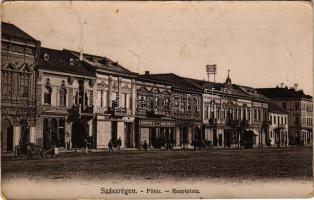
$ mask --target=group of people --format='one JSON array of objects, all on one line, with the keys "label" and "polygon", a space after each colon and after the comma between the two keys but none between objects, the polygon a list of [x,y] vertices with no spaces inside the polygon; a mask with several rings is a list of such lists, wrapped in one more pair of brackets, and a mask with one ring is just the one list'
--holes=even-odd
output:
[{"label": "group of people", "polygon": [[[109,153],[113,153],[113,148],[114,144],[113,144],[112,140],[109,140],[108,147]],[[120,148],[122,144],[121,137],[118,138],[120,139],[118,139],[116,144],[118,152],[119,150],[120,152]]]},{"label": "group of people", "polygon": [[[109,140],[108,145],[108,149],[109,153],[113,153],[113,148],[114,144],[113,144],[112,140]],[[120,148],[122,144],[121,138],[120,136],[116,143],[117,147],[117,151],[120,151]],[[146,141],[145,139],[143,146],[143,147],[145,151],[146,153],[147,151],[149,146]]]}]

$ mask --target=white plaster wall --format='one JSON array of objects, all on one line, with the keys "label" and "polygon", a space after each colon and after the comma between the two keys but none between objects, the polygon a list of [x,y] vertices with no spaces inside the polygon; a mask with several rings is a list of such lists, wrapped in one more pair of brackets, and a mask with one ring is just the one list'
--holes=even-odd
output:
[{"label": "white plaster wall", "polygon": [[176,139],[176,145],[179,146],[180,144],[180,128],[179,127],[175,127]]},{"label": "white plaster wall", "polygon": [[17,126],[14,126],[13,129],[13,144],[14,146],[19,145],[19,143],[21,136],[21,127]]},{"label": "white plaster wall", "polygon": [[143,144],[146,139],[147,144],[148,142],[149,144],[149,128],[141,128],[141,144]]},{"label": "white plaster wall", "polygon": [[111,138],[111,121],[98,121],[97,124],[97,148],[107,148],[108,143]]},{"label": "white plaster wall", "polygon": [[36,131],[36,127],[30,127],[30,143],[34,143],[35,145],[35,137]]},{"label": "white plaster wall", "polygon": [[121,147],[125,147],[125,141],[124,134],[125,136],[124,131],[125,133],[124,129],[125,131],[124,126],[124,122],[117,122],[117,138],[118,140],[120,136],[121,138]]}]

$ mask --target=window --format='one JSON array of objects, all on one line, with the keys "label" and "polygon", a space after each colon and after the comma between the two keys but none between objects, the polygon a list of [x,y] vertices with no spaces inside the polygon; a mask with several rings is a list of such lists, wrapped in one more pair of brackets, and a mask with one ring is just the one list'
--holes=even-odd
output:
[{"label": "window", "polygon": [[276,117],[274,115],[274,123],[272,124],[276,124]]},{"label": "window", "polygon": [[300,123],[299,124],[300,120],[299,116],[295,116],[295,125],[297,125],[297,127]]},{"label": "window", "polygon": [[261,120],[261,112],[262,111],[258,110],[258,120]]},{"label": "window", "polygon": [[85,91],[84,100],[85,106],[92,106],[93,104],[93,94],[92,90],[87,90]]},{"label": "window", "polygon": [[277,116],[277,123],[280,124],[280,118],[281,117]]},{"label": "window", "polygon": [[88,95],[89,93],[89,106],[93,106],[93,91],[91,90],[90,89]]},{"label": "window", "polygon": [[3,74],[2,72],[2,91],[3,97],[11,97],[12,93],[12,89],[11,85],[12,81],[12,73],[8,72],[4,72]]},{"label": "window", "polygon": [[[130,106],[130,94],[126,93],[122,93],[120,101],[120,106],[124,108],[129,108]],[[161,107],[163,106],[163,102],[161,102],[162,99],[161,98],[157,98],[157,104],[160,108]]]},{"label": "window", "polygon": [[257,120],[257,111],[258,110],[254,109],[254,120]]},{"label": "window", "polygon": [[295,109],[298,110],[300,106],[298,101],[297,103],[296,101],[295,105]]},{"label": "window", "polygon": [[51,104],[51,95],[52,89],[48,86],[46,86],[44,92],[44,104],[52,105]]},{"label": "window", "polygon": [[[119,102],[119,93],[117,92],[112,92],[111,95],[111,101],[114,102]],[[119,106],[119,105],[118,104],[118,106]]]},{"label": "window", "polygon": [[29,96],[29,89],[30,91],[29,84],[29,75],[27,74],[23,74],[21,75],[20,76],[20,96],[26,98],[30,97]]},{"label": "window", "polygon": [[221,108],[217,107],[216,112],[217,119],[220,119],[220,109]]},{"label": "window", "polygon": [[67,90],[63,87],[61,87],[59,92],[59,96],[60,100],[59,98],[60,106],[66,106],[67,94]]},{"label": "window", "polygon": [[187,111],[190,111],[191,109],[191,102],[189,101],[187,101]]},{"label": "window", "polygon": [[270,117],[270,122],[273,123],[272,116],[271,114]]}]

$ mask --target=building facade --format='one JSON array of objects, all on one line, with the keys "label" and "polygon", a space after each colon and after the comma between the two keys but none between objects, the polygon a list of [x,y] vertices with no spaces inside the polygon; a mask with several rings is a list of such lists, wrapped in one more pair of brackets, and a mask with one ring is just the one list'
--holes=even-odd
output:
[{"label": "building facade", "polygon": [[283,109],[277,105],[273,103],[269,103],[269,113],[270,111],[269,119],[270,123],[269,130],[269,134],[266,141],[266,145],[269,146],[274,146],[278,147],[287,146],[289,145],[288,128],[288,112]]},{"label": "building facade", "polygon": [[40,42],[36,40],[32,37],[14,25],[12,24],[2,22],[1,53],[1,131],[2,151],[13,151],[16,145],[25,144],[30,142],[34,142],[36,127],[36,73],[37,57],[40,47]]},{"label": "building facade", "polygon": [[296,90],[295,88],[281,87],[274,88],[261,88],[257,90],[263,94],[270,99],[277,105],[288,112],[288,120],[289,128],[288,132],[289,136],[289,145],[297,145],[312,144],[313,138],[313,105],[312,96],[304,94],[303,90]]},{"label": "building facade", "polygon": [[170,102],[172,94],[171,88],[172,88],[171,84],[167,84],[160,81],[149,79],[144,76],[139,76],[136,81],[136,92],[137,96],[136,101],[136,119],[135,134],[136,147],[140,147],[145,142],[152,148],[158,148],[167,147],[168,144],[174,145],[176,144],[175,125],[175,120],[171,116],[171,104]]},{"label": "building facade", "polygon": [[130,71],[119,64],[105,57],[81,53],[66,49],[58,50],[40,47],[40,42],[36,40],[14,25],[2,22],[1,77],[1,134],[3,151],[13,151],[15,146],[28,143],[33,143],[41,145],[46,149],[54,147],[69,149],[87,147],[98,149],[106,148],[110,140],[115,147],[120,138],[122,148],[140,148],[146,141],[151,148],[162,148],[171,146],[175,148],[189,148],[199,144],[210,144],[218,148],[248,148],[268,146],[284,146],[298,144],[309,144],[313,141],[312,124],[313,105],[312,97],[294,89],[282,88],[264,88],[256,90],[250,87],[233,84],[229,75],[224,83],[216,83],[182,77],[172,73],[166,74],[151,74],[147,71],[143,76]]},{"label": "building facade", "polygon": [[193,146],[193,144],[201,142],[202,138],[202,88],[188,80],[188,79],[171,73],[169,74],[150,74],[147,72],[140,78],[157,81],[166,84],[171,85],[171,91],[167,91],[169,97],[165,102],[166,112],[165,116],[171,118],[175,123],[173,126],[173,122],[168,122],[169,126],[168,128],[170,137],[168,140],[172,141],[172,145],[181,148],[188,148]]},{"label": "building facade", "polygon": [[101,149],[106,147],[111,139],[113,146],[117,146],[117,142],[120,138],[122,148],[132,148],[136,146],[135,130],[134,132],[135,124],[135,113],[136,93],[135,80],[137,74],[128,70],[110,59],[105,57],[88,54],[81,54],[73,51],[69,51],[79,60],[80,56],[84,63],[89,65],[95,70],[96,82],[93,89],[93,93],[95,94],[93,105],[94,115],[93,129],[95,136],[94,144],[95,144],[94,148]]},{"label": "building facade", "polygon": [[94,69],[89,66],[65,50],[58,50],[46,48],[41,48],[38,59],[37,100],[37,109],[36,136],[35,138],[36,144],[41,144],[44,149],[48,149],[55,146],[55,147],[71,149],[72,148],[81,148],[85,145],[84,142],[88,142],[90,145],[94,145],[95,137],[93,130],[93,125],[95,118],[93,114],[94,96],[94,85],[96,79]]},{"label": "building facade", "polygon": [[232,84],[229,73],[225,83],[216,83],[191,79],[193,81],[197,84],[203,87],[204,92],[203,95],[203,104],[202,106],[203,116],[202,120],[203,124],[203,139],[207,142],[211,143],[214,147],[223,148],[239,148],[244,147],[246,148],[261,147],[265,144],[265,140],[268,129],[268,100],[264,97],[256,92],[253,88]]}]

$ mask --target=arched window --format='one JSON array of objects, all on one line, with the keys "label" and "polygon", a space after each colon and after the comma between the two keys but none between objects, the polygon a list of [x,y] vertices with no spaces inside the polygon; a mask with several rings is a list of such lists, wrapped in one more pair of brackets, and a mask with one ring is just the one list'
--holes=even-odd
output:
[{"label": "arched window", "polygon": [[21,74],[20,77],[20,96],[26,98],[30,97],[29,96],[29,89],[30,91],[29,82],[30,82],[29,75],[27,74]]},{"label": "arched window", "polygon": [[67,91],[66,88],[62,87],[61,87],[59,92],[59,96],[60,100],[59,98],[60,106],[66,106],[67,95]]},{"label": "arched window", "polygon": [[44,92],[44,104],[51,105],[51,96],[52,90],[50,86],[46,86]]}]

